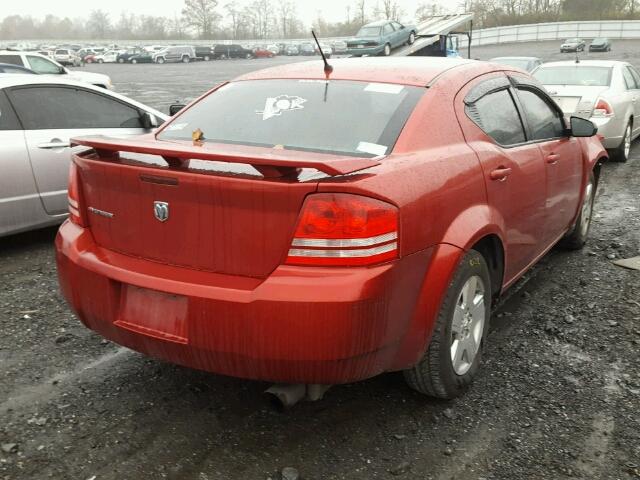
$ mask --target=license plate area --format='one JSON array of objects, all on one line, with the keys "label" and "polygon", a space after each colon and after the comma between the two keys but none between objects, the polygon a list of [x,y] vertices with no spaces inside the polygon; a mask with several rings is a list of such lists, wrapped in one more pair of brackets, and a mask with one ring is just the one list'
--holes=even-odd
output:
[{"label": "license plate area", "polygon": [[124,329],[162,340],[184,344],[188,344],[187,318],[188,306],[188,300],[184,296],[169,294],[153,290],[127,285],[122,293],[119,318],[114,324]]}]

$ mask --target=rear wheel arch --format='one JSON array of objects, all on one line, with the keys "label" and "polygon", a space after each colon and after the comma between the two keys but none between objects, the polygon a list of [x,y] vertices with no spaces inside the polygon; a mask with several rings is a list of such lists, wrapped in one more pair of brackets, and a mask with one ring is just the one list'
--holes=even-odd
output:
[{"label": "rear wheel arch", "polygon": [[477,241],[471,248],[479,252],[484,258],[488,266],[491,282],[491,287],[492,299],[495,301],[499,296],[501,292],[504,278],[504,268],[505,264],[504,247],[502,241],[498,235],[494,234],[489,234]]}]

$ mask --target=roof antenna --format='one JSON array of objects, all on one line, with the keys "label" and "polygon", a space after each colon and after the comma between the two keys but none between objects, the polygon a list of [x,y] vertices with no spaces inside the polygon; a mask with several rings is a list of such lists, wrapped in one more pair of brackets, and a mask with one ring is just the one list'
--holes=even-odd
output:
[{"label": "roof antenna", "polygon": [[324,64],[324,72],[326,76],[327,81],[328,80],[330,75],[333,71],[333,67],[329,64],[316,35],[314,31],[312,29],[312,34],[315,41],[318,47],[318,49],[322,57]]}]

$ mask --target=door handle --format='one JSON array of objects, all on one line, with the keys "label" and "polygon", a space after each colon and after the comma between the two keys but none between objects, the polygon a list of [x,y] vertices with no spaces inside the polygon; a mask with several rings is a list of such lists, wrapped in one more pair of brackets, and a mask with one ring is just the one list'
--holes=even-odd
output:
[{"label": "door handle", "polygon": [[511,168],[506,168],[501,166],[497,169],[492,171],[490,175],[491,180],[505,181],[507,177],[511,174],[512,170]]},{"label": "door handle", "polygon": [[41,149],[54,149],[65,148],[70,147],[70,146],[69,142],[55,141],[50,141],[52,142],[47,142],[38,144],[37,147]]},{"label": "door handle", "polygon": [[557,154],[551,153],[553,154],[549,154],[546,158],[546,163],[552,165],[553,165],[557,164],[560,157],[558,154]]}]

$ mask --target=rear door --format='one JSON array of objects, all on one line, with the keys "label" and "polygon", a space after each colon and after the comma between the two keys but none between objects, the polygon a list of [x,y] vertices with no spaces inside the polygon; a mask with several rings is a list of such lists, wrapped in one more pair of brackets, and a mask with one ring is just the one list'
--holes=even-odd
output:
[{"label": "rear door", "polygon": [[26,228],[37,222],[43,215],[42,208],[31,170],[23,130],[13,109],[4,91],[0,89],[0,153],[0,168],[2,172],[0,176],[0,235],[2,235]]},{"label": "rear door", "polygon": [[[44,208],[49,215],[64,214],[67,210],[66,190],[67,186],[68,164],[70,157],[69,141],[71,137],[93,134],[101,134],[115,136],[127,136],[146,132],[141,126],[139,110],[105,94],[78,87],[54,85],[30,85],[11,88],[7,92],[23,126],[33,174]],[[81,146],[73,150],[82,150]]]},{"label": "rear door", "polygon": [[546,173],[540,150],[536,144],[528,141],[523,123],[515,102],[515,93],[507,77],[502,72],[483,76],[467,85],[456,97],[464,99],[456,105],[458,117],[468,144],[476,152],[484,173],[489,205],[497,213],[496,222],[503,225],[505,248],[505,283],[510,282],[532,263],[545,250],[544,235],[546,216]]},{"label": "rear door", "polygon": [[542,155],[546,172],[546,181],[547,195],[546,206],[547,214],[544,240],[545,244],[553,243],[567,231],[577,211],[583,179],[583,162],[581,150],[577,139],[568,135],[563,114],[543,90],[524,77],[514,76],[516,87],[517,97],[527,131],[529,142],[537,143]]},{"label": "rear door", "polygon": [[28,69],[28,65],[25,65],[23,59],[20,54],[15,53],[17,54],[0,54],[0,63],[3,63],[16,65],[21,66],[26,66]]},{"label": "rear door", "polygon": [[637,72],[635,76],[632,68],[628,65],[622,67],[622,72],[627,91],[627,96],[630,103],[633,114],[633,136],[635,137],[640,130],[640,112],[637,106],[639,106],[640,89],[640,85],[637,80]]}]

